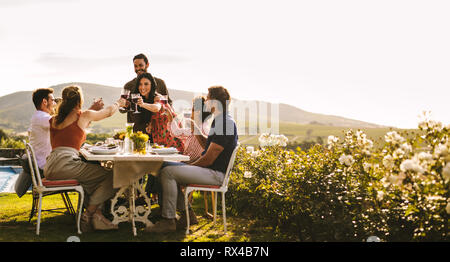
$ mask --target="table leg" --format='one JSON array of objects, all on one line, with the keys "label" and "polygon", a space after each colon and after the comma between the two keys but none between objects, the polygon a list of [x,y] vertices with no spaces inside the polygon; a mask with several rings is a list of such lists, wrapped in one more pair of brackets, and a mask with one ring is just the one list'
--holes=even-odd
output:
[{"label": "table leg", "polygon": [[138,182],[135,182],[135,188],[138,193],[138,195],[140,194],[144,199],[147,205],[147,208],[141,205],[136,207],[135,217],[136,221],[142,222],[147,226],[145,227],[152,226],[153,224],[148,218],[151,212],[151,205],[150,198],[148,198],[146,192]]},{"label": "table leg", "polygon": [[[120,188],[112,200],[111,207],[111,213],[113,216],[112,224],[118,224],[121,222],[125,222],[127,221],[132,223],[132,229],[134,236],[138,235],[135,223],[135,221],[145,223],[146,227],[154,225],[148,218],[151,212],[151,203],[144,190],[141,185],[137,182],[130,185]],[[128,198],[129,206],[121,205],[116,208],[118,198],[123,195],[127,196],[124,198]],[[141,205],[137,206],[135,205],[136,196],[139,197],[139,195],[142,195],[147,205],[147,208]]]},{"label": "table leg", "polygon": [[129,187],[130,191],[130,199],[129,197],[130,203],[130,218],[132,225],[132,230],[135,237],[137,234],[135,223],[135,215],[136,211],[135,204],[135,190],[134,183]]},{"label": "table leg", "polygon": [[116,210],[115,207],[116,205],[119,197],[123,195],[128,190],[128,186],[119,189],[115,196],[112,200],[111,205],[111,214],[113,215],[113,219],[112,223],[116,225],[120,223],[121,222],[129,221],[129,212],[127,207],[123,205],[118,206]]}]

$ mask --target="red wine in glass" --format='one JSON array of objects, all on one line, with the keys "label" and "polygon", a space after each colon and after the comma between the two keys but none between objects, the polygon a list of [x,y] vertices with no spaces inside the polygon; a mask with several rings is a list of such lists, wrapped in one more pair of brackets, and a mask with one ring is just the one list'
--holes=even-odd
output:
[{"label": "red wine in glass", "polygon": [[[168,103],[168,96],[166,95],[161,95],[160,98],[160,103],[164,105],[167,105]],[[164,113],[163,111],[162,115],[166,115],[165,111]]]},{"label": "red wine in glass", "polygon": [[[124,98],[122,99],[128,100],[130,94],[130,90],[124,89],[122,89],[121,94],[121,98]],[[124,113],[125,112],[129,111],[127,109],[128,106],[124,106],[126,107],[119,108],[119,111]]]},{"label": "red wine in glass", "polygon": [[135,108],[134,113],[136,114],[138,113],[142,113],[138,111],[137,104],[138,101],[141,96],[142,95],[135,93],[137,94],[132,93],[134,94],[131,94],[131,98],[133,103],[135,104]]}]

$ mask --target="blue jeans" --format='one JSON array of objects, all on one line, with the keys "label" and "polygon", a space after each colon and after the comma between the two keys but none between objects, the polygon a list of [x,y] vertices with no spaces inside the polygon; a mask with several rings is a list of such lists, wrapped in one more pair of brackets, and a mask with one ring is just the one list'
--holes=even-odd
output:
[{"label": "blue jeans", "polygon": [[196,184],[213,185],[221,185],[224,178],[224,173],[212,169],[195,166],[187,164],[183,165],[175,165],[170,165],[162,168],[159,176],[161,181],[163,197],[162,217],[172,219],[176,217],[176,210],[185,211],[184,200],[185,202],[184,195],[181,190],[180,185]]}]

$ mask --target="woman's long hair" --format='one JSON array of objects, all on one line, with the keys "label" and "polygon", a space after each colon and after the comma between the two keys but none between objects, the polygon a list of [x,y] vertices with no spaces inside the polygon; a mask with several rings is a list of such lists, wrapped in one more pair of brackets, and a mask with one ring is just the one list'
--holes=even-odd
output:
[{"label": "woman's long hair", "polygon": [[56,112],[55,118],[56,122],[56,125],[61,124],[72,110],[77,106],[80,105],[80,109],[81,108],[83,101],[83,96],[82,92],[81,87],[77,86],[68,86],[63,89],[62,94],[62,101],[58,106]]},{"label": "woman's long hair", "polygon": [[151,83],[151,87],[148,100],[146,100],[143,96],[143,100],[145,100],[145,102],[154,103],[154,99],[157,85],[155,80],[151,74],[147,72],[138,76],[137,78],[135,90],[136,93],[139,93],[139,87],[141,79],[145,78],[149,80]]},{"label": "woman's long hair", "polygon": [[194,112],[201,112],[201,123],[205,122],[205,121],[212,113],[208,111],[204,110],[205,106],[205,102],[206,100],[205,96],[198,96],[194,98],[193,101]]}]

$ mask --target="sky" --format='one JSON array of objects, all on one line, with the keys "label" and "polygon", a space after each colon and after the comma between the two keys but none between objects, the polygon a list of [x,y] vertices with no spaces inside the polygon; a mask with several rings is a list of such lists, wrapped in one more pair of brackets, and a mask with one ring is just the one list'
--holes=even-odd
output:
[{"label": "sky", "polygon": [[372,123],[403,128],[416,128],[421,111],[431,111],[433,119],[449,124],[450,73],[450,1],[381,0],[373,1],[230,0],[226,1],[208,0],[122,1],[84,0],[0,0],[0,96],[20,91],[27,91],[68,82],[86,82],[121,87],[135,76],[131,59],[140,52],[149,56],[151,73],[165,81],[168,88],[205,93],[211,85],[223,85],[234,98],[289,104],[310,112],[340,116]]}]

